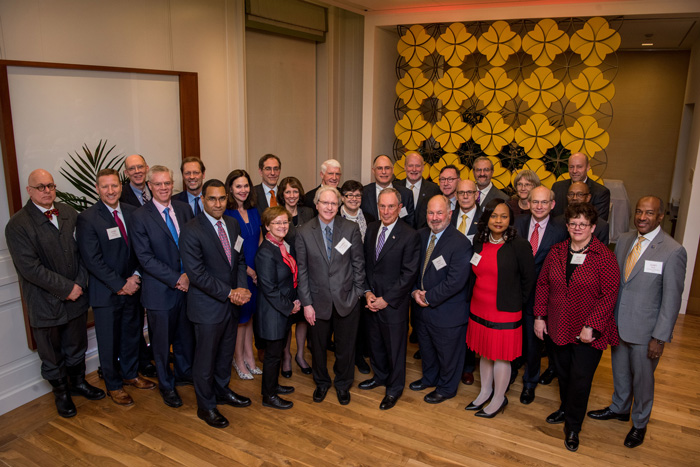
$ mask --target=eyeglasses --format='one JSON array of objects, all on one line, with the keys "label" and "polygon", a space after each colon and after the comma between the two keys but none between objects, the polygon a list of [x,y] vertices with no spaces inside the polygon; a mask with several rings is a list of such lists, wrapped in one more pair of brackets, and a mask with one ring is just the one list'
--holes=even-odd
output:
[{"label": "eyeglasses", "polygon": [[287,226],[291,223],[287,221],[281,221],[279,222],[271,222],[270,225],[281,226]]},{"label": "eyeglasses", "polygon": [[173,183],[172,181],[168,181],[166,182],[148,182],[152,185],[157,188],[164,187],[169,187],[173,185]]},{"label": "eyeglasses", "polygon": [[361,199],[362,197],[362,195],[360,194],[348,194],[350,193],[343,195],[345,198],[352,199]]},{"label": "eyeglasses", "polygon": [[540,206],[538,205],[545,206],[551,204],[551,201],[549,200],[533,200],[529,202],[534,206]]},{"label": "eyeglasses", "polygon": [[48,191],[54,191],[57,187],[54,183],[50,183],[50,184],[43,185],[45,184],[40,184],[36,186],[29,186],[32,188],[38,191],[43,192],[47,190],[48,188]]},{"label": "eyeglasses", "polygon": [[264,167],[262,170],[265,172],[278,172],[281,170],[280,167]]},{"label": "eyeglasses", "polygon": [[533,186],[533,184],[529,182],[519,182],[516,184],[516,188],[528,188]]},{"label": "eyeglasses", "polygon": [[446,178],[441,177],[438,179],[440,183],[448,182],[451,183],[459,179],[458,177]]},{"label": "eyeglasses", "polygon": [[578,193],[570,192],[568,193],[567,194],[567,198],[584,198],[590,194],[588,193],[584,193],[576,192]]},{"label": "eyeglasses", "polygon": [[139,170],[140,171],[145,169],[147,167],[144,165],[134,165],[136,166],[127,167],[126,170],[128,172],[133,172],[137,170]]},{"label": "eyeglasses", "polygon": [[591,224],[589,223],[567,223],[567,226],[573,230],[583,230],[591,226]]},{"label": "eyeglasses", "polygon": [[339,203],[335,202],[319,201],[318,203],[324,206],[329,207],[337,208]]},{"label": "eyeglasses", "polygon": [[458,196],[474,196],[477,192],[478,191],[469,190],[467,191],[458,191],[456,192]]},{"label": "eyeglasses", "polygon": [[472,170],[477,173],[487,173],[492,171],[494,169],[490,168],[476,168]]}]

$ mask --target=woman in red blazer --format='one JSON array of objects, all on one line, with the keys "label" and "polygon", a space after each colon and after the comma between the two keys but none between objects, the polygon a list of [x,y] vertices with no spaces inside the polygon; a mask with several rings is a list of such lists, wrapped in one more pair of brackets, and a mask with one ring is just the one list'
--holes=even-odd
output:
[{"label": "woman in red blazer", "polygon": [[553,246],[545,261],[537,283],[535,309],[535,332],[538,338],[543,339],[543,334],[548,334],[556,345],[552,356],[559,379],[561,405],[558,410],[547,417],[546,421],[551,424],[565,423],[565,446],[572,451],[576,451],[579,443],[578,436],[586,410],[593,378],[603,352],[609,345],[618,345],[618,334],[613,312],[617,297],[619,282],[619,271],[614,254],[593,235],[598,216],[594,207],[587,202],[568,206],[565,215],[570,239]]}]

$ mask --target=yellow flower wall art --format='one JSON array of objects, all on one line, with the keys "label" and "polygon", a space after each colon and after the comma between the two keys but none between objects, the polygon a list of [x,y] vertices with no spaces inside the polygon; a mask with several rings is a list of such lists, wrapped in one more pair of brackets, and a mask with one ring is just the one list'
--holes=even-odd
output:
[{"label": "yellow flower wall art", "polygon": [[448,111],[443,116],[433,127],[432,134],[435,139],[445,151],[450,153],[454,152],[463,144],[471,138],[471,128],[463,121],[460,113],[455,111]]},{"label": "yellow flower wall art", "polygon": [[604,77],[602,72],[596,68],[590,67],[583,70],[576,79],[574,79],[566,86],[566,97],[575,104],[577,109],[584,115],[592,115],[599,110],[602,104],[609,101],[613,98],[615,91],[614,85]]},{"label": "yellow flower wall art", "polygon": [[489,112],[496,112],[502,109],[505,104],[516,97],[518,90],[518,85],[509,77],[504,69],[500,67],[493,67],[485,73],[485,76],[476,83],[474,92],[477,98],[483,102]]},{"label": "yellow flower wall art", "polygon": [[463,71],[459,68],[451,68],[446,71],[443,76],[437,80],[433,89],[435,97],[441,100],[444,107],[449,110],[456,110],[461,106],[463,102],[474,94],[474,86],[472,82],[465,77]]},{"label": "yellow flower wall art", "polygon": [[412,67],[417,67],[421,65],[426,57],[434,51],[435,47],[435,40],[425,30],[421,25],[412,25],[401,38],[397,46],[398,52],[406,61]]},{"label": "yellow flower wall art", "polygon": [[416,68],[411,68],[399,81],[396,86],[396,92],[398,97],[403,100],[409,109],[418,109],[424,100],[432,96],[433,92],[433,82],[427,79],[420,69]]},{"label": "yellow flower wall art", "polygon": [[563,84],[555,78],[553,73],[549,68],[541,67],[534,70],[532,74],[520,84],[518,91],[520,96],[529,106],[531,111],[537,113],[542,113],[546,111],[551,107],[552,103],[558,101],[564,96],[565,88]]},{"label": "yellow flower wall art", "polygon": [[472,136],[475,142],[480,145],[484,153],[488,155],[496,155],[501,151],[502,147],[510,143],[513,139],[514,135],[514,131],[509,125],[505,123],[502,116],[497,113],[488,113],[484,119],[473,128],[472,132]]},{"label": "yellow flower wall art", "polygon": [[477,40],[472,34],[468,32],[464,24],[460,23],[452,23],[446,30],[437,40],[435,46],[438,53],[443,56],[447,64],[451,66],[460,66],[464,61],[466,56],[474,52],[477,48]]},{"label": "yellow flower wall art", "polygon": [[592,158],[596,153],[606,148],[609,143],[609,136],[607,132],[598,126],[598,122],[592,116],[583,116],[575,121],[573,125],[562,132],[561,139],[562,145],[573,153],[581,152]]},{"label": "yellow flower wall art", "polygon": [[417,110],[409,110],[400,121],[396,123],[394,131],[396,136],[408,150],[417,150],[420,144],[431,136],[431,124],[424,119],[421,113]]},{"label": "yellow flower wall art", "polygon": [[606,56],[616,51],[619,47],[621,42],[621,38],[618,32],[610,28],[606,19],[598,17],[588,19],[581,30],[576,31],[571,38],[570,43],[571,50],[580,55],[584,64],[588,66],[597,66],[603,63]]},{"label": "yellow flower wall art", "polygon": [[546,151],[560,142],[560,132],[550,124],[546,116],[541,114],[535,114],[530,117],[525,124],[519,127],[515,132],[515,140],[519,145],[523,147],[528,156],[533,159],[540,159],[545,155]]},{"label": "yellow flower wall art", "polygon": [[478,51],[485,55],[492,66],[501,66],[505,64],[509,57],[517,52],[521,46],[521,38],[512,30],[507,22],[503,21],[495,21],[488,29],[478,40]]},{"label": "yellow flower wall art", "polygon": [[552,19],[542,19],[535,25],[534,29],[526,34],[522,41],[522,47],[523,51],[530,55],[536,64],[541,67],[549,66],[553,62],[557,55],[564,53],[569,47],[569,38],[565,32],[560,30],[556,22]]}]

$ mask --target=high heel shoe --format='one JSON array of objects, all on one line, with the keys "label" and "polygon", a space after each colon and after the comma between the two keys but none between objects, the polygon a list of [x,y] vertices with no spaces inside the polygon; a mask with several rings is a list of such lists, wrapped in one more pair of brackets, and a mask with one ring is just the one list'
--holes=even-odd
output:
[{"label": "high heel shoe", "polygon": [[308,367],[303,367],[299,362],[298,356],[295,356],[295,361],[298,366],[303,374],[308,375],[312,373],[312,371],[311,367],[307,366]]},{"label": "high heel shoe", "polygon": [[479,411],[487,404],[490,399],[490,395],[484,402],[478,405],[475,405],[473,401],[468,404],[465,408],[465,410],[470,411]]},{"label": "high heel shoe", "polygon": [[292,375],[291,362],[290,360],[290,369],[285,371],[281,367],[281,373],[282,377],[287,378],[291,378]]},{"label": "high heel shoe", "polygon": [[260,375],[262,374],[262,370],[256,365],[252,368],[251,367],[246,361],[245,364],[246,367],[252,375]]},{"label": "high heel shoe", "polygon": [[491,413],[487,413],[482,409],[475,413],[475,417],[476,416],[484,418],[493,418],[498,414],[504,411],[508,403],[508,401],[507,397],[504,397],[504,400],[502,404],[495,412]]},{"label": "high heel shoe", "polygon": [[234,358],[233,362],[233,366],[237,373],[240,379],[245,380],[250,380],[254,379],[252,374],[248,373],[243,373],[239,368]]}]

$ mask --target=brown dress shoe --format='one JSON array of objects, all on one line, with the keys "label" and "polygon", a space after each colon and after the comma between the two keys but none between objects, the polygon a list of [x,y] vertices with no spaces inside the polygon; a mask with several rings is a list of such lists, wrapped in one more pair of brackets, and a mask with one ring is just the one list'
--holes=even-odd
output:
[{"label": "brown dress shoe", "polygon": [[107,395],[118,405],[126,406],[130,406],[134,404],[134,402],[130,395],[123,389],[119,389],[112,391],[107,390]]},{"label": "brown dress shoe", "polygon": [[463,384],[467,385],[471,385],[475,382],[474,381],[473,373],[469,372],[464,372],[462,375],[461,380]]},{"label": "brown dress shoe", "polygon": [[127,380],[122,380],[125,385],[133,386],[138,389],[153,389],[156,387],[156,383],[144,378],[136,376],[136,378]]}]

